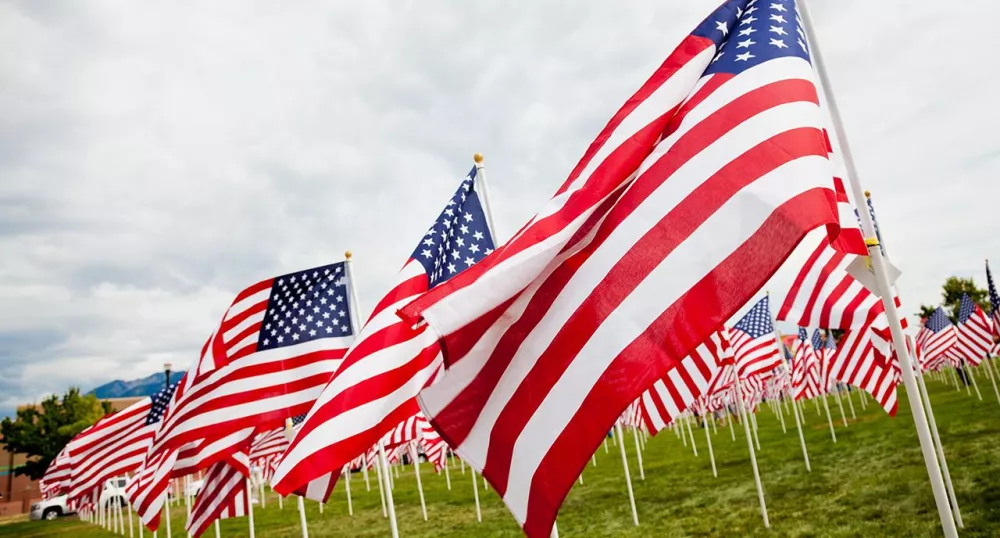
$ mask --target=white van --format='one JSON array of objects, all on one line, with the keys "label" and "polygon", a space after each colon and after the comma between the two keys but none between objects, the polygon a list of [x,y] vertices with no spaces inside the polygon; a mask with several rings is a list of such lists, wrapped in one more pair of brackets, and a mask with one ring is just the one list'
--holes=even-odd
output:
[{"label": "white van", "polygon": [[61,516],[70,515],[75,512],[68,508],[67,501],[67,495],[61,495],[47,500],[43,500],[32,505],[29,515],[29,519],[34,521],[41,520],[54,520]]}]

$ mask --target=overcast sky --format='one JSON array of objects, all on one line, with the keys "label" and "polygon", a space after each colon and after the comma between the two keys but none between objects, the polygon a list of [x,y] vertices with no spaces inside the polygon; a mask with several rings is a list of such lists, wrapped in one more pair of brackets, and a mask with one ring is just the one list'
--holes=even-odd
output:
[{"label": "overcast sky", "polygon": [[[508,237],[557,189],[605,122],[718,0],[515,2],[411,1],[322,2],[232,1],[220,2],[46,1],[0,2],[0,416],[45,394],[149,375],[169,360],[181,369],[191,362],[236,292],[261,278],[340,260],[345,249],[354,251],[362,315],[372,308],[471,164],[474,151],[485,153],[500,239]],[[909,313],[920,303],[938,302],[940,283],[949,275],[973,276],[983,284],[983,258],[993,254],[999,264],[1000,139],[995,37],[971,20],[997,21],[997,2],[966,0],[959,10],[944,2],[811,0],[814,17],[864,184],[873,191]]]}]

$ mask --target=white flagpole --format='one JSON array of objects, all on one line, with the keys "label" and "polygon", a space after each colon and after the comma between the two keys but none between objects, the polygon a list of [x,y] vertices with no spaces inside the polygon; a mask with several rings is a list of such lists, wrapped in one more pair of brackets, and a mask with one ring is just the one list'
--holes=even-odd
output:
[{"label": "white flagpole", "polygon": [[[848,388],[848,391],[844,398],[848,403],[849,409],[852,415],[852,420],[857,420],[855,409],[852,401],[850,397],[850,391]],[[838,387],[838,393],[840,390]]]},{"label": "white flagpole", "polygon": [[[382,476],[381,465],[377,464],[375,468],[376,470],[376,475],[380,496],[383,518],[387,518],[388,514],[385,499],[385,489],[383,485],[383,480]],[[365,464],[367,467],[367,457]]]},{"label": "white flagpole", "polygon": [[803,456],[807,472],[811,472],[811,468],[801,423],[800,417],[801,409],[795,403],[793,399],[792,411],[795,418],[796,426],[798,433]]},{"label": "white flagpole", "polygon": [[476,468],[471,468],[472,481],[474,496],[476,511],[477,521],[481,523],[482,521],[481,508],[479,496],[479,490],[477,482],[476,472]]},{"label": "white flagpole", "polygon": [[679,417],[675,422],[675,430],[682,441],[684,447],[688,447],[687,435],[684,429],[684,425],[683,418]]},{"label": "white flagpole", "polygon": [[[592,464],[595,468],[597,466],[596,461],[596,455],[594,454],[592,454],[592,459],[591,457]],[[998,398],[1000,398],[999,396]]]},{"label": "white flagpole", "polygon": [[772,402],[777,411],[782,429],[783,434],[787,434],[786,425],[784,415],[780,402]]},{"label": "white flagpole", "polygon": [[842,417],[842,421],[845,428],[849,427],[846,418],[846,416],[843,404],[839,392],[839,388],[834,392],[834,396],[839,408],[840,413]]},{"label": "white flagpole", "polygon": [[214,527],[215,533],[216,538],[221,538],[220,526],[219,519],[215,519],[214,523]]},{"label": "white flagpole", "polygon": [[369,479],[367,462],[362,462],[362,472],[366,487],[366,491],[370,491],[370,484]]},{"label": "white flagpole", "polygon": [[751,423],[752,427],[753,436],[756,446],[757,450],[760,450],[759,436],[757,426],[756,416],[756,412],[752,411],[749,404],[745,412],[749,413]]},{"label": "white flagpole", "polygon": [[410,441],[410,447],[414,468],[415,475],[420,499],[423,518],[426,522],[428,519],[425,501],[424,493],[422,486],[419,463],[419,457],[416,448],[416,441]]},{"label": "white flagpole", "polygon": [[464,460],[463,460],[460,458],[458,458],[460,463],[461,471],[462,474],[465,474],[465,467]]},{"label": "white flagpole", "polygon": [[617,422],[615,425],[615,437],[619,438],[616,442],[620,449],[629,498],[630,505],[633,518],[634,525],[639,526],[634,494],[627,459],[621,425]]},{"label": "white flagpole", "polygon": [[445,464],[444,467],[447,489],[451,492],[451,484],[449,466],[449,460],[446,454]]},{"label": "white flagpole", "polygon": [[967,362],[965,370],[967,375],[972,382],[973,387],[976,393],[979,400],[982,401],[983,399],[976,379],[972,368]]},{"label": "white flagpole", "polygon": [[497,239],[497,232],[489,199],[489,189],[483,163],[483,154],[477,153],[473,157],[477,171],[475,181],[478,186],[476,189],[483,207],[491,235],[496,245],[501,244]]},{"label": "white flagpole", "polygon": [[865,391],[860,389],[855,391],[861,404],[862,409],[865,410],[867,409],[867,405],[865,395]]},{"label": "white flagpole", "polygon": [[707,420],[707,412],[702,416],[703,420],[703,426],[706,434],[706,438],[711,464],[713,475],[714,477],[718,477],[717,469],[715,460],[714,456],[714,452],[711,439],[711,435],[709,431]]},{"label": "white flagpole", "polygon": [[729,410],[728,406],[725,406],[725,414],[728,425],[731,432],[731,437],[733,442],[735,442],[735,436],[733,423],[735,419],[731,414]]},{"label": "white flagpole", "polygon": [[[935,455],[930,430],[920,396],[899,316],[892,293],[888,276],[869,211],[859,211],[862,221],[875,278],[888,319],[894,347],[901,364],[901,371],[927,470],[942,526],[946,538],[954,538],[958,536],[955,520],[948,501],[941,470]],[[863,192],[835,98],[826,71],[807,5],[805,0],[800,0],[804,29],[812,46],[813,60],[821,81],[821,88],[826,96],[836,132],[841,148],[855,200],[863,200]]]},{"label": "white flagpole", "polygon": [[994,389],[995,394],[999,404],[1000,402],[1000,389],[999,389],[994,375],[991,367],[989,354],[988,350],[985,359],[984,358],[985,369]]},{"label": "white flagpole", "polygon": [[283,496],[282,496],[279,494],[278,496],[279,510],[283,510]]},{"label": "white flagpole", "polygon": [[[297,496],[297,505],[300,518],[301,530],[303,538],[308,538],[308,529],[303,497],[301,496]],[[285,423],[285,436],[287,441],[291,443],[294,435],[293,430],[293,422],[291,418],[286,418]],[[348,275],[348,284],[351,285],[353,291],[353,283]],[[356,302],[350,306],[352,307],[356,307]]]},{"label": "white flagpole", "polygon": [[[164,504],[166,520],[166,537],[171,538],[172,534],[171,533],[171,522],[170,511],[169,507],[170,505],[170,500],[171,499],[167,498]],[[166,495],[166,493],[163,494]]]},{"label": "white flagpole", "polygon": [[[353,506],[350,488],[351,474],[350,466],[348,463],[342,470],[342,474],[345,478],[345,486],[348,505],[349,511],[349,515],[353,517]],[[321,505],[321,511],[322,509],[322,503]]]},{"label": "white flagpole", "polygon": [[246,479],[246,485],[248,493],[246,496],[247,510],[249,530],[249,538],[255,538],[255,533],[254,514],[251,499],[249,492],[252,485],[249,479]]},{"label": "white flagpole", "polygon": [[[640,478],[643,482],[645,477],[642,457],[641,450],[637,428],[632,428],[635,443],[636,447],[637,459],[640,472]],[[580,478],[580,482],[582,485],[582,472]]]},{"label": "white flagpole", "polygon": [[392,478],[388,477],[390,473],[384,451],[384,447],[380,439],[378,443],[379,462],[382,468],[382,477],[386,483],[383,485],[386,497],[386,502],[388,510],[392,538],[398,538],[399,534],[391,486],[389,482]]},{"label": "white flagpole", "polygon": [[712,418],[713,420],[711,422],[714,436],[715,435],[717,435],[717,417],[714,411],[712,413]]},{"label": "white flagpole", "polygon": [[825,409],[829,427],[832,439],[835,444],[837,442],[836,435],[834,428],[834,425],[827,398],[827,394],[824,390],[821,394],[824,409]]},{"label": "white flagpole", "polygon": [[698,458],[698,452],[694,436],[693,435],[691,425],[691,417],[689,413],[684,419],[684,423],[686,424],[687,428],[688,435],[690,439],[691,443],[691,447],[693,451],[694,456]]},{"label": "white flagpole", "polygon": [[735,375],[735,388],[739,403],[738,410],[742,416],[742,420],[748,445],[757,492],[764,524],[766,528],[770,527],[763,489],[761,483],[757,461],[752,440],[749,422],[746,417],[747,412],[741,390],[739,376]]}]

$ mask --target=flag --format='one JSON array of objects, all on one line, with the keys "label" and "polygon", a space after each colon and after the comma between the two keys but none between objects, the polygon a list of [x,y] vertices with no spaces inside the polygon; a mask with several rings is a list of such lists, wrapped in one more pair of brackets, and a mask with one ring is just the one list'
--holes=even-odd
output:
[{"label": "flag", "polygon": [[258,282],[238,294],[215,331],[204,346],[197,362],[184,376],[170,403],[130,495],[137,512],[150,529],[154,529],[168,481],[232,456],[237,447],[250,442],[255,433],[269,431],[281,426],[286,418],[307,411],[341,361],[353,339],[349,283],[345,261],[283,275]]},{"label": "flag", "polygon": [[956,329],[941,307],[938,307],[927,320],[923,327],[917,335],[916,344],[921,353],[923,360],[929,367],[946,359],[954,356],[953,351],[958,339]]},{"label": "flag", "polygon": [[415,399],[417,393],[440,367],[440,350],[435,337],[424,325],[415,327],[397,316],[395,311],[420,293],[436,287],[471,267],[495,248],[475,183],[477,172],[475,166],[461,184],[400,271],[396,284],[377,305],[340,368],[325,387],[275,473],[274,486],[276,491],[286,494],[322,474],[337,471],[374,445],[387,431],[419,411]]},{"label": "flag", "polygon": [[70,457],[67,444],[51,462],[39,484],[41,494],[44,499],[48,499],[68,493],[70,485],[71,473]]},{"label": "flag", "polygon": [[102,418],[91,427],[74,437],[68,445],[71,464],[71,487],[68,500],[78,502],[99,490],[108,479],[134,471],[141,466],[171,397],[177,387],[177,383],[162,389],[152,396],[143,399],[120,411]]},{"label": "flag", "polygon": [[807,331],[803,326],[799,329],[792,361],[792,395],[795,400],[809,399],[819,395],[818,374],[818,360],[815,347],[809,340]]},{"label": "flag", "polygon": [[[814,78],[793,0],[750,6],[746,0],[729,0],[693,31],[607,125],[555,196],[519,233],[479,266],[425,294],[401,311],[411,322],[426,321],[443,340],[446,370],[439,382],[421,391],[420,405],[437,430],[474,467],[481,468],[529,536],[548,535],[559,505],[600,441],[625,407],[656,381],[676,370],[680,362],[757,292],[809,230],[824,226],[837,237],[840,219]],[[861,255],[866,251],[858,235],[847,247]],[[774,36],[766,40],[752,38],[755,31]]]},{"label": "flag", "polygon": [[994,342],[1000,342],[1000,297],[995,286],[989,266],[988,261],[986,263],[986,269],[989,293],[991,305],[991,313],[993,324],[993,336]]},{"label": "flag", "polygon": [[726,329],[722,329],[713,333],[706,341],[681,361],[681,365],[666,376],[655,381],[639,398],[639,412],[647,431],[654,436],[684,412],[694,401],[719,389],[718,385],[724,382],[723,372],[727,364],[731,365],[733,360]]},{"label": "flag", "polygon": [[209,468],[200,491],[196,497],[186,524],[186,529],[191,536],[197,538],[203,534],[215,520],[247,515],[253,495],[248,489],[246,476],[249,466],[248,456],[245,450],[234,453],[232,460],[216,462]]},{"label": "flag", "polygon": [[[840,346],[834,350],[828,364],[830,378],[865,390],[875,398],[890,416],[895,416],[897,409],[897,388],[900,376],[898,361],[888,359],[885,354],[889,349],[879,350],[873,327],[874,321],[860,328],[846,330],[841,339]],[[880,323],[887,324],[884,314],[879,319]]]},{"label": "flag", "polygon": [[957,341],[952,353],[957,358],[977,367],[989,354],[993,341],[993,329],[991,321],[979,306],[964,292],[960,301],[957,319]]},{"label": "flag", "polygon": [[782,360],[776,343],[775,332],[771,316],[769,304],[769,296],[765,295],[762,299],[755,304],[734,326],[730,331],[730,339],[738,374],[741,378],[745,378],[766,373],[779,366]]}]

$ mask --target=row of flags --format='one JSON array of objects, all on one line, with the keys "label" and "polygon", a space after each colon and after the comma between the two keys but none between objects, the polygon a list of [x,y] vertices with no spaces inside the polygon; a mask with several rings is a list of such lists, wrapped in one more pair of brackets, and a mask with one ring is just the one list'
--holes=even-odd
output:
[{"label": "row of flags", "polygon": [[[528,536],[549,536],[563,499],[612,426],[624,416],[654,434],[688,412],[715,412],[744,400],[752,405],[766,398],[810,398],[841,382],[868,391],[892,415],[900,373],[881,300],[852,271],[868,254],[855,207],[830,162],[836,159],[797,1],[728,0],[700,24],[608,122],[564,183],[538,213],[503,245],[494,237],[480,163],[471,170],[405,262],[394,283],[362,325],[350,259],[261,281],[238,294],[180,383],[92,425],[66,446],[42,482],[46,494],[68,493],[74,503],[91,503],[104,480],[131,472],[127,495],[147,527],[156,530],[170,480],[207,470],[206,482],[191,512],[188,529],[197,536],[216,518],[240,516],[249,510],[249,470],[259,467],[277,492],[325,501],[345,468],[376,464],[382,452],[396,459],[415,441],[439,468],[452,450],[488,479]],[[926,369],[941,355],[977,364],[997,324],[963,299],[958,327],[948,327],[935,312],[915,341]],[[775,330],[769,295],[762,298],[730,328],[725,322],[749,303],[798,245],[813,246],[775,317],[802,327],[792,350],[784,349]],[[994,316],[1000,305],[990,277]],[[844,331],[838,347],[831,332]]]}]

